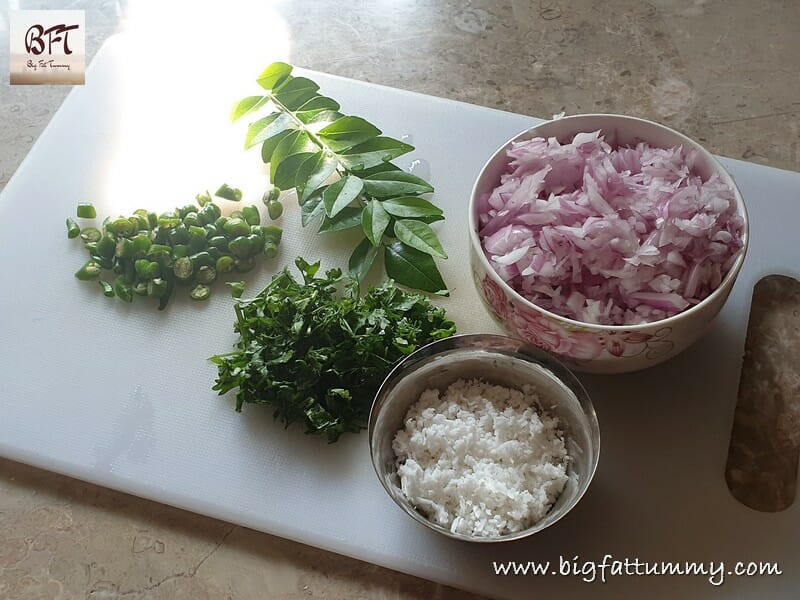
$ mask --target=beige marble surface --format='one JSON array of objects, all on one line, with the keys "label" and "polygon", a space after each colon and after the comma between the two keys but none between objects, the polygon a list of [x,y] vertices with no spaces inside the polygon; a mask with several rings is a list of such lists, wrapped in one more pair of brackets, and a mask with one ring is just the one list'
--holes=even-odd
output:
[{"label": "beige marble surface", "polygon": [[[439,1],[435,0],[337,2],[314,0],[276,3],[291,40],[290,58],[293,64],[358,79],[542,117],[559,112],[620,112],[657,120],[680,129],[718,154],[800,171],[800,4],[794,0],[650,0]],[[380,599],[465,598],[461,592],[287,541],[0,459],[0,598],[199,598],[373,598]],[[0,189],[7,182],[67,93],[69,88],[8,86],[7,29],[0,28]],[[6,24],[6,8],[85,8],[89,58],[117,26],[129,3],[103,0],[75,1],[0,2],[0,25]],[[798,411],[795,400],[778,403],[783,415],[767,414],[757,426],[762,437],[771,437],[770,423],[780,422],[791,431],[781,439],[780,453],[793,455],[796,476]],[[778,365],[756,371],[747,388],[789,399],[797,384],[792,378],[757,379]],[[785,366],[797,364],[797,343],[780,352]],[[797,328],[797,297],[784,311]],[[759,393],[743,393],[755,407]]]}]

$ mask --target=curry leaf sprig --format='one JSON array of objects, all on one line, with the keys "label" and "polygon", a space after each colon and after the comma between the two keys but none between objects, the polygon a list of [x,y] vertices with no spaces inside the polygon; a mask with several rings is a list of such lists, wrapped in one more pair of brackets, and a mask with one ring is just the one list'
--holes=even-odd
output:
[{"label": "curry leaf sprig", "polygon": [[292,66],[278,61],[267,67],[256,80],[267,93],[244,98],[233,107],[232,121],[268,109],[269,114],[250,123],[245,137],[245,148],[260,146],[263,163],[269,163],[270,183],[282,190],[295,189],[301,209],[301,222],[304,227],[321,218],[319,233],[361,228],[364,238],[353,250],[348,263],[350,275],[359,281],[365,278],[381,250],[387,275],[399,283],[415,289],[447,295],[446,286],[433,257],[447,259],[446,254],[431,223],[444,219],[443,210],[421,196],[433,192],[433,187],[422,178],[402,170],[390,161],[413,150],[413,145],[382,135],[379,129],[361,117],[342,115],[338,101],[318,93],[319,86],[309,78],[292,76]]},{"label": "curry leaf sprig", "polygon": [[333,268],[318,278],[320,263],[310,264],[300,257],[295,261],[303,280],[297,281],[287,269],[275,275],[265,289],[252,299],[238,301],[235,306],[236,320],[234,327],[239,339],[233,352],[214,356],[210,360],[218,366],[218,377],[213,388],[221,394],[236,389],[236,410],[241,411],[244,403],[265,404],[274,407],[274,417],[287,425],[296,422],[305,423],[307,433],[323,435],[332,443],[345,433],[364,429],[375,393],[394,365],[420,346],[455,334],[455,325],[447,319],[443,309],[434,306],[425,295],[403,291],[389,281],[359,297],[356,281],[345,282],[341,270]]}]

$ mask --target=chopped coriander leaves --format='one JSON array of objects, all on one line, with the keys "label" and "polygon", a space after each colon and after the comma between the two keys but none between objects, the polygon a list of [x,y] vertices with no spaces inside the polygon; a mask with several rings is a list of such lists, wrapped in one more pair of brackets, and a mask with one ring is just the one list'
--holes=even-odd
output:
[{"label": "chopped coriander leaves", "polygon": [[359,297],[356,283],[344,280],[341,270],[333,268],[318,278],[320,263],[310,264],[300,257],[295,261],[303,280],[298,282],[287,269],[275,275],[269,285],[255,297],[236,302],[234,331],[240,336],[233,352],[214,356],[211,360],[218,368],[218,377],[213,389],[222,394],[236,389],[236,410],[240,412],[245,403],[271,405],[274,409],[274,417],[286,425],[301,421],[309,434],[324,435],[329,442],[335,442],[343,433],[359,431],[365,427],[374,396],[381,383],[397,362],[421,346],[455,334],[455,325],[447,319],[444,310],[434,306],[424,295],[403,291],[389,281]]}]

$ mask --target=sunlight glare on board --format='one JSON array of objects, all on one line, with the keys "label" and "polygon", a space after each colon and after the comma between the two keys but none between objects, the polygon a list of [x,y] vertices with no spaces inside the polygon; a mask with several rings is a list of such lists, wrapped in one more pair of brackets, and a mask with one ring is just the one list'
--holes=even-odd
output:
[{"label": "sunlight glare on board", "polygon": [[120,45],[119,73],[115,74],[115,129],[105,177],[105,198],[109,211],[122,213],[142,208],[159,212],[190,203],[198,192],[209,190],[212,194],[224,182],[244,190],[244,202],[256,202],[268,186],[257,150],[245,153],[243,144],[248,118],[231,124],[230,110],[238,99],[261,92],[255,80],[267,64],[279,60],[287,60],[290,46],[287,25],[277,10],[277,2],[155,2],[132,0],[115,43]]}]

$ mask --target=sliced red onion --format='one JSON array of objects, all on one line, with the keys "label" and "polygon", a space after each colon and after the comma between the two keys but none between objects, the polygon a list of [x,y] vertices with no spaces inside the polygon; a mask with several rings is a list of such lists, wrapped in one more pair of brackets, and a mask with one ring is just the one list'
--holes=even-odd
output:
[{"label": "sliced red onion", "polygon": [[743,219],[737,214],[734,191],[715,174],[704,182],[694,169],[698,153],[678,147],[657,149],[641,142],[634,147],[610,148],[598,131],[577,134],[569,144],[560,144],[556,138],[537,138],[512,144],[507,153],[511,162],[498,187],[478,200],[480,236],[486,256],[499,275],[527,299],[552,312],[579,321],[609,325],[625,325],[649,322],[669,317],[704,299],[719,285],[742,246]]}]

